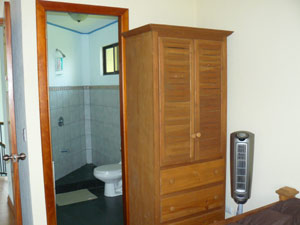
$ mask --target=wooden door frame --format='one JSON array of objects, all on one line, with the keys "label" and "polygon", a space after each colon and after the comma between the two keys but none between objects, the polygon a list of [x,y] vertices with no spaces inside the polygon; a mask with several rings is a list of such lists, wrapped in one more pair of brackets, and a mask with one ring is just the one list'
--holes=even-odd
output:
[{"label": "wooden door frame", "polygon": [[122,160],[123,198],[123,209],[125,225],[129,225],[128,195],[127,166],[127,150],[126,137],[127,133],[126,118],[126,104],[125,67],[125,41],[122,35],[123,32],[128,31],[128,9],[122,8],[109,7],[77,4],[37,0],[36,1],[36,11],[37,33],[37,46],[38,68],[39,97],[40,111],[40,118],[43,165],[44,183],[47,219],[47,225],[56,225],[56,212],[54,186],[52,164],[51,137],[49,107],[48,78],[47,71],[47,51],[46,28],[46,11],[76,12],[79,13],[96,14],[114,16],[118,16],[119,22],[119,38],[120,60],[119,85],[120,85],[120,113]]},{"label": "wooden door frame", "polygon": [[[11,27],[11,23],[10,2],[4,2],[4,20],[2,24],[5,25],[5,30],[4,28],[6,45],[5,47],[6,55],[6,69],[7,75],[6,73],[8,84],[8,98],[9,116],[8,114],[10,124],[6,124],[10,126],[9,132],[10,140],[11,155],[18,155],[16,136],[15,108],[14,97],[13,77],[12,56],[12,50]],[[8,205],[12,208],[15,221],[14,221],[16,225],[22,225],[22,213],[20,193],[19,172],[19,167],[18,162],[11,162],[13,169],[13,174],[12,178],[13,186],[12,184],[13,190],[13,202],[8,195]]]}]

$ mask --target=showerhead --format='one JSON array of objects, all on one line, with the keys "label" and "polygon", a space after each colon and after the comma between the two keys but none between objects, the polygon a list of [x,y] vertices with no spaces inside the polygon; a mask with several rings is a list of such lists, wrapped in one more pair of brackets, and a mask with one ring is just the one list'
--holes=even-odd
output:
[{"label": "showerhead", "polygon": [[57,49],[55,50],[61,54],[64,59],[66,56],[61,50]]}]

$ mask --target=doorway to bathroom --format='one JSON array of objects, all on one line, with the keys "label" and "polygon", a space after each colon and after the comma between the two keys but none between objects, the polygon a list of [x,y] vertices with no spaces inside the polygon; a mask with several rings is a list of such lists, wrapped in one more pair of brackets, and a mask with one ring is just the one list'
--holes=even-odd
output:
[{"label": "doorway to bathroom", "polygon": [[123,225],[121,154],[120,118],[118,40],[118,17],[88,14],[72,13],[49,11],[47,15],[47,32],[48,78],[51,134],[52,157],[54,172],[56,201],[57,225],[71,225],[77,223],[84,225],[100,224],[115,225]]},{"label": "doorway to bathroom", "polygon": [[[127,220],[126,205],[126,163],[124,150],[123,89],[123,74],[124,49],[120,32],[128,30],[128,13],[127,9],[37,1],[37,21],[40,101],[41,115],[41,124],[47,217],[48,224],[82,224],[126,224]],[[105,184],[110,182],[100,174],[119,174],[117,179],[108,189]],[[123,196],[122,191],[121,173],[123,173]],[[49,102],[42,101],[48,98]],[[55,188],[51,189],[51,183]]]}]

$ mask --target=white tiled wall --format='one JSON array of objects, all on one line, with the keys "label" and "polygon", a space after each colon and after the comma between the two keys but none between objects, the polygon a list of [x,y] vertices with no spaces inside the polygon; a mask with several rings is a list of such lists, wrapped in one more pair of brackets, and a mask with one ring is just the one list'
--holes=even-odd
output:
[{"label": "white tiled wall", "polygon": [[[49,89],[50,101],[50,114],[53,158],[55,167],[55,178],[56,180],[79,168],[87,163],[93,163],[98,166],[103,164],[116,163],[121,160],[120,143],[120,123],[119,90],[118,86],[112,86],[108,87],[102,86],[91,87],[87,86],[80,86],[78,87],[54,87]],[[58,121],[61,116],[64,118],[64,126],[58,126]]]},{"label": "white tiled wall", "polygon": [[[87,163],[86,162],[85,143],[84,99],[84,93],[83,89],[54,88],[50,88],[50,112],[52,147],[52,151],[55,168],[55,179],[58,179],[67,174]],[[58,121],[61,116],[64,120],[64,125],[59,127]]]},{"label": "white tiled wall", "polygon": [[91,124],[93,153],[93,163],[96,165],[100,165],[114,163],[118,163],[121,159],[121,154],[120,147],[121,149],[120,132],[120,124],[119,89],[117,88],[114,87],[110,88],[94,88],[90,89],[90,96],[91,102],[90,106],[91,118]]}]

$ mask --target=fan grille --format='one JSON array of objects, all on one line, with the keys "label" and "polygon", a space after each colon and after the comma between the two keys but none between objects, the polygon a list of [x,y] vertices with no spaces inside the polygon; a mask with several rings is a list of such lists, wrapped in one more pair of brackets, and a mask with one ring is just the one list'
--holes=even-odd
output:
[{"label": "fan grille", "polygon": [[241,143],[237,143],[236,162],[236,190],[239,192],[245,192],[246,190],[246,185],[247,179],[246,181],[247,169],[247,144]]}]

